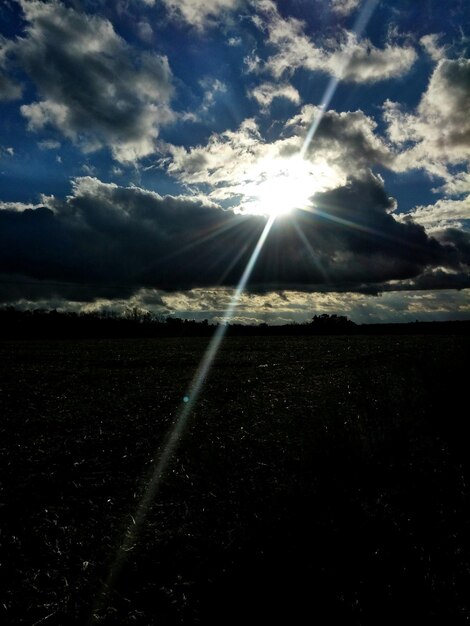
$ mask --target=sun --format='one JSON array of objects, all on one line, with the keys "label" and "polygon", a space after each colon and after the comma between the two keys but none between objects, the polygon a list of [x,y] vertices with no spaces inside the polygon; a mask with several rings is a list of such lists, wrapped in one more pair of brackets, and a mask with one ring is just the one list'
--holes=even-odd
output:
[{"label": "sun", "polygon": [[333,179],[337,182],[338,174],[324,161],[312,163],[298,155],[291,157],[271,157],[260,160],[246,175],[246,179],[239,187],[242,196],[241,209],[243,213],[262,215],[275,218],[286,216],[296,209],[307,209],[311,203],[311,197],[317,192],[330,186]]}]

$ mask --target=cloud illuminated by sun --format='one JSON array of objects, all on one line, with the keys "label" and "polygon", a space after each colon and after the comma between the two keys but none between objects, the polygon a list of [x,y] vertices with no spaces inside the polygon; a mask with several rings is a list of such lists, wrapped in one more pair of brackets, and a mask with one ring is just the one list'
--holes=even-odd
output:
[{"label": "cloud illuminated by sun", "polygon": [[323,160],[311,162],[298,155],[291,157],[268,157],[260,160],[245,173],[245,181],[237,186],[235,191],[243,197],[240,208],[243,213],[262,215],[276,217],[285,216],[295,209],[307,209],[311,203],[310,199],[316,193],[338,185],[341,181],[341,177],[337,170],[329,165]]}]

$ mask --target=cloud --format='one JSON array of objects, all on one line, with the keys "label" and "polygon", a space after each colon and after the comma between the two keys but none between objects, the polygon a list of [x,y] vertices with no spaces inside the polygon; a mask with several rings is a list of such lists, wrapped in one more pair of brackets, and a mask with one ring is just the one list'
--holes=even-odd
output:
[{"label": "cloud", "polygon": [[331,53],[327,59],[327,63],[331,73],[336,77],[347,82],[366,83],[376,82],[402,76],[408,72],[417,59],[416,51],[411,47],[388,44],[382,49],[377,48],[367,39],[358,40],[354,33],[348,33],[345,39],[340,43],[339,48]]},{"label": "cloud", "polygon": [[[470,290],[470,274],[467,272],[452,272],[438,268],[426,272],[414,279],[401,281],[397,284],[390,285],[390,288],[397,291],[406,291],[413,290],[422,291],[455,289],[456,290]],[[470,303],[466,303],[469,305],[463,309],[470,313]],[[452,311],[451,307],[448,311]]]},{"label": "cloud", "polygon": [[151,43],[154,37],[154,33],[151,25],[147,20],[143,19],[137,25],[138,34],[141,40],[147,43]]},{"label": "cloud", "polygon": [[[469,291],[459,292],[450,290],[419,293],[411,286],[408,291],[384,292],[379,298],[366,294],[351,292],[308,293],[301,291],[267,292],[262,294],[245,292],[241,296],[234,321],[250,318],[256,323],[264,322],[284,324],[291,322],[301,322],[310,321],[314,314],[344,314],[357,323],[384,322],[397,321],[406,322],[415,321],[417,317],[422,320],[451,319],[467,319],[470,311]],[[194,319],[221,318],[230,301],[231,292],[224,288],[218,288],[201,290],[197,289],[182,293],[162,294],[163,301],[174,314]]]},{"label": "cloud", "polygon": [[433,72],[428,85],[415,112],[411,113],[404,111],[398,103],[387,101],[384,107],[384,118],[388,126],[388,136],[402,151],[398,157],[395,166],[397,170],[402,171],[414,168],[422,168],[431,173],[446,178],[450,177],[446,166],[464,163],[470,158],[470,117],[467,113],[470,109],[470,59],[459,58],[454,60],[444,59],[439,61]]},{"label": "cloud", "polygon": [[207,114],[209,110],[216,102],[219,94],[225,94],[227,91],[227,85],[218,79],[215,78],[205,77],[199,83],[204,92],[203,99],[198,111],[194,115],[194,119],[199,119]]},{"label": "cloud", "polygon": [[307,238],[318,255],[327,259],[325,266],[327,274],[333,282],[340,271],[341,281],[376,283],[392,280],[401,280],[419,275],[429,267],[444,266],[455,269],[458,265],[456,250],[451,246],[443,246],[427,235],[423,227],[410,221],[401,222],[394,218],[395,200],[387,196],[381,178],[367,172],[361,178],[351,179],[346,186],[314,195],[313,206],[318,217],[314,232],[306,231]]},{"label": "cloud", "polygon": [[249,91],[249,95],[259,103],[263,110],[267,110],[275,98],[282,98],[290,101],[295,104],[300,104],[301,98],[297,89],[288,83],[280,83],[282,84],[268,82],[264,82]]},{"label": "cloud", "polygon": [[0,101],[6,101],[15,100],[20,98],[22,94],[22,90],[21,86],[17,84],[0,71]]},{"label": "cloud", "polygon": [[332,188],[345,181],[348,175],[360,173],[375,165],[389,166],[395,157],[387,145],[376,133],[377,123],[361,111],[345,112],[328,111],[324,114],[304,160],[300,159],[299,155],[307,130],[321,111],[317,106],[305,105],[301,111],[286,122],[278,140],[265,141],[256,120],[250,118],[245,120],[238,129],[212,134],[205,145],[189,147],[167,145],[168,158],[160,163],[168,173],[192,188],[197,187],[216,201],[230,201],[230,206],[243,210],[246,202],[257,183],[274,175],[278,166],[282,170],[282,163],[291,157],[298,160],[298,169],[306,170],[302,182],[303,187],[310,185],[311,194],[320,189]]},{"label": "cloud", "polygon": [[437,62],[445,58],[446,56],[446,46],[439,46],[439,42],[442,36],[441,34],[427,34],[429,35],[422,36],[419,41],[422,46],[431,59]]},{"label": "cloud", "polygon": [[275,3],[270,0],[259,0],[256,5],[259,12],[254,19],[255,24],[267,35],[267,43],[276,51],[264,62],[248,63],[248,69],[267,72],[277,78],[291,74],[300,68],[327,73],[341,80],[358,83],[370,83],[398,77],[407,73],[417,59],[416,51],[410,46],[401,46],[390,42],[382,49],[378,48],[367,39],[359,39],[353,32],[339,31],[339,37],[326,40],[323,46],[317,46],[305,32],[304,23],[296,18],[285,18],[281,16]]},{"label": "cloud", "polygon": [[309,128],[316,118],[321,117],[321,121],[311,142],[306,156],[311,158],[320,154],[328,163],[338,165],[347,175],[366,169],[375,165],[390,166],[393,162],[395,157],[390,148],[376,133],[377,125],[374,119],[366,115],[360,110],[352,112],[338,112],[332,109],[324,113],[321,108],[311,105],[307,105],[302,108],[301,112],[286,123],[286,128],[301,138],[305,137]]},{"label": "cloud", "polygon": [[405,215],[405,219],[412,218],[415,222],[424,226],[427,231],[431,231],[444,228],[456,227],[463,228],[465,223],[470,224],[470,195],[461,200],[453,200],[444,198],[439,200],[434,204],[425,206],[418,206]]},{"label": "cloud", "polygon": [[5,156],[6,157],[12,157],[15,155],[15,151],[13,147],[5,147],[0,145],[0,159]]},{"label": "cloud", "polygon": [[358,7],[362,0],[331,0],[331,10],[341,16],[345,16],[351,13]]},{"label": "cloud", "polygon": [[[305,157],[311,169],[302,183],[311,184],[311,195],[322,191],[334,193],[345,181],[347,177],[368,180],[365,190],[373,183],[368,171],[374,166],[395,169],[397,160],[401,158],[400,153],[378,135],[376,122],[361,111],[347,112],[325,111],[311,105],[305,105],[301,111],[286,122],[280,139],[270,142],[265,141],[255,120],[245,120],[238,130],[213,134],[206,145],[189,148],[169,146],[170,158],[166,163],[168,172],[182,182],[198,189],[215,201],[227,202],[229,207],[252,211],[252,195],[256,195],[259,180],[269,176],[276,164],[284,159],[298,156],[306,133],[316,117],[322,117]],[[389,222],[388,227],[396,223],[411,224],[410,219],[432,233],[448,228],[465,227],[470,218],[468,199],[454,200],[443,198],[433,205],[417,207],[407,214],[397,214],[395,219]],[[448,180],[442,190],[449,194],[463,194],[468,186],[467,173],[461,173]],[[314,186],[325,163],[330,176],[322,179],[323,190]],[[383,224],[372,225],[373,230],[388,232]],[[392,202],[384,211],[388,214],[396,209]],[[351,268],[357,268],[356,260],[351,258]],[[400,245],[400,238],[392,235],[395,239],[395,245]],[[462,242],[455,242],[457,248]],[[321,241],[316,246],[321,249]]]},{"label": "cloud", "polygon": [[[445,245],[450,245],[454,246],[458,254],[461,264],[467,266],[467,269],[470,265],[470,231],[456,228],[445,228],[435,233],[436,238]],[[467,278],[469,275],[467,271]]]},{"label": "cloud", "polygon": [[201,29],[211,24],[222,13],[233,10],[242,5],[242,0],[162,0],[174,18],[182,20],[195,27]]},{"label": "cloud", "polygon": [[36,131],[48,126],[58,129],[63,135],[88,152],[106,146],[110,148],[115,159],[122,162],[134,161],[154,152],[159,126],[173,118],[169,103],[172,93],[172,75],[166,57],[133,49],[117,34],[109,21],[96,15],[91,16],[66,7],[56,0],[46,3],[35,0],[21,0],[26,23],[25,36],[17,40],[14,50],[16,60],[35,82],[40,100],[21,106],[21,112],[27,119],[30,130]]},{"label": "cloud", "polygon": [[21,212],[30,209],[34,209],[39,208],[38,205],[28,203],[16,202],[4,202],[0,201],[0,211]]},{"label": "cloud", "polygon": [[22,96],[22,87],[12,80],[6,73],[9,62],[9,55],[11,51],[11,42],[0,35],[0,101],[8,101],[18,99]]},{"label": "cloud", "polygon": [[60,142],[50,139],[39,141],[38,144],[39,149],[44,150],[56,150],[60,148],[61,146]]},{"label": "cloud", "polygon": [[[418,292],[413,284],[404,290],[384,292],[378,297],[364,293],[350,292],[317,292],[291,291],[256,293],[245,292],[241,294],[233,320],[234,323],[248,323],[255,324],[266,322],[273,324],[300,323],[310,321],[315,314],[344,314],[357,323],[386,322],[413,322],[417,319],[424,321],[467,319],[470,313],[468,278],[466,287],[445,290],[432,286],[426,291]],[[127,298],[114,296],[109,292],[94,300],[70,300],[55,296],[47,297],[40,282],[23,281],[18,276],[16,281],[8,283],[11,288],[7,301],[20,309],[57,309],[65,311],[126,313],[134,308],[159,314],[198,320],[208,319],[212,323],[222,320],[233,293],[229,288],[218,287],[168,293],[151,289],[142,289]],[[440,284],[440,273],[424,278],[434,285]],[[8,295],[5,289],[0,289],[0,298]],[[5,288],[5,278],[0,274],[0,282]],[[449,284],[449,275],[445,279]]]},{"label": "cloud", "polygon": [[436,191],[442,191],[450,196],[455,196],[462,195],[466,193],[470,193],[470,171],[468,172],[462,172],[455,174],[451,175],[443,186]]},{"label": "cloud", "polygon": [[[87,290],[90,298],[99,295],[103,288],[118,283],[124,294],[129,294],[138,286],[156,283],[171,290],[183,283],[187,286],[194,282],[215,280],[215,274],[207,271],[208,277],[204,277],[205,265],[212,262],[211,247],[206,251],[203,244],[194,250],[194,242],[229,223],[231,215],[215,208],[209,203],[182,197],[161,196],[135,187],[120,187],[89,177],[75,179],[72,195],[64,199],[44,197],[42,206],[36,208],[4,206],[0,213],[1,230],[0,263],[3,273],[27,276],[35,280],[56,281],[61,292],[61,283],[77,284],[80,298]],[[200,263],[190,270],[190,266],[198,253],[201,257]],[[72,291],[69,284],[68,295]]]},{"label": "cloud", "polygon": [[[186,290],[198,287],[236,286],[265,223],[265,218],[252,215],[237,215],[199,198],[164,196],[136,187],[125,187],[104,183],[95,178],[83,177],[75,180],[71,194],[65,198],[44,197],[40,207],[3,205],[0,211],[0,265],[4,278],[10,276],[15,283],[33,281],[36,295],[44,295],[83,301],[106,297],[127,298],[144,288],[171,291]],[[376,289],[392,281],[415,279],[432,269],[443,268],[450,272],[465,272],[468,242],[444,231],[438,240],[427,235],[423,227],[410,221],[400,223],[392,213],[395,203],[386,193],[381,179],[369,173],[335,189],[313,195],[311,211],[294,213],[292,218],[275,222],[250,280],[251,290],[272,291],[276,289],[362,291],[370,284]]]},{"label": "cloud", "polygon": [[243,121],[239,128],[235,131],[228,130],[221,133],[213,133],[204,146],[189,147],[168,145],[168,151],[170,158],[167,168],[168,173],[186,184],[208,184],[215,187],[224,182],[235,183],[242,179],[244,172],[263,157],[266,151],[265,143],[262,139],[258,126],[254,119],[248,118]]},{"label": "cloud", "polygon": [[[181,146],[167,145],[168,157],[159,163],[166,168],[168,173],[190,188],[194,192],[204,193],[211,199],[239,212],[255,213],[260,191],[268,195],[273,184],[284,187],[280,181],[285,180],[288,186],[295,180],[297,198],[294,204],[298,207],[299,193],[303,196],[301,204],[307,202],[309,196],[319,189],[334,186],[345,177],[335,166],[328,165],[320,154],[314,154],[310,162],[299,157],[302,142],[302,138],[290,130],[289,135],[273,142],[268,142],[263,139],[257,122],[250,118],[244,120],[237,130],[220,133],[213,133],[205,145],[188,148]],[[290,196],[286,188],[278,190],[280,194]]]}]

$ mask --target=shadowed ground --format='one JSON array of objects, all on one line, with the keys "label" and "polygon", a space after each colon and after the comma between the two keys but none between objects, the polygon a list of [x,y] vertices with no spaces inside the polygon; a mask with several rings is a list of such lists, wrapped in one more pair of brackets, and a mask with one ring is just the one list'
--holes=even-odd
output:
[{"label": "shadowed ground", "polygon": [[469,337],[383,337],[227,338],[136,546],[132,549],[103,607],[95,603],[127,527],[131,523],[149,470],[207,344],[208,339],[0,342],[1,548],[1,620],[13,624],[87,624],[94,611],[96,624],[218,624],[267,623],[275,617],[289,623],[395,624],[406,617],[425,624],[469,623],[470,551],[468,421],[466,403]]}]

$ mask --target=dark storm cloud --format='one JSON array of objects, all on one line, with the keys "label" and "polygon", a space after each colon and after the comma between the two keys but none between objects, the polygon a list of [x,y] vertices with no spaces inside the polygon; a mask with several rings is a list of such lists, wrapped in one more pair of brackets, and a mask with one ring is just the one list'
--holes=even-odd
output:
[{"label": "dark storm cloud", "polygon": [[27,302],[39,302],[43,301],[48,303],[47,308],[53,308],[55,299],[61,301],[59,306],[63,306],[65,302],[78,302],[82,303],[93,302],[97,299],[104,300],[126,299],[131,297],[135,291],[135,286],[121,283],[117,284],[111,282],[105,283],[96,282],[91,285],[86,282],[71,282],[67,280],[61,280],[34,278],[24,274],[6,274],[0,273],[0,304]]},{"label": "dark storm cloud", "polygon": [[[357,285],[362,284],[361,291],[369,284],[416,277],[427,268],[442,266],[459,267],[458,253],[453,245],[442,244],[427,235],[423,227],[412,222],[397,222],[392,213],[396,202],[386,194],[382,180],[368,172],[362,178],[350,179],[346,185],[323,193],[317,193],[313,198],[314,214],[299,212],[297,219],[300,230],[304,233],[302,243],[295,228],[279,225],[273,234],[263,257],[265,269],[278,266],[279,284],[294,282],[298,285],[310,283],[339,286],[343,284]],[[255,271],[254,280],[261,277],[262,267]]]},{"label": "dark storm cloud", "polygon": [[[166,197],[134,187],[122,187],[87,177],[75,180],[73,194],[64,199],[47,198],[47,206],[20,210],[7,207],[0,211],[0,269],[5,300],[9,294],[18,297],[22,291],[39,295],[43,281],[43,297],[60,296],[83,301],[95,298],[127,297],[133,292],[144,287],[171,290],[210,286],[232,286],[237,283],[265,223],[263,217],[232,214],[204,201],[182,197]],[[462,242],[441,236],[442,243],[428,236],[423,227],[411,222],[397,222],[391,212],[395,203],[385,192],[381,179],[369,174],[360,179],[351,179],[346,186],[313,196],[313,212],[298,212],[290,218],[275,223],[252,276],[253,288],[295,288],[309,290],[314,284],[326,290],[348,285],[357,285],[359,290],[367,289],[367,285],[414,278],[433,268],[445,267],[458,271],[464,259],[458,248]],[[24,286],[17,282],[17,276],[23,276]]]},{"label": "dark storm cloud", "polygon": [[[204,245],[198,248],[199,259],[190,246],[195,238],[208,236],[212,229],[222,228],[229,222],[230,215],[202,202],[184,198],[164,197],[136,188],[124,188],[104,184],[92,178],[83,178],[76,181],[73,195],[64,200],[49,199],[48,206],[18,211],[5,209],[0,212],[0,271],[28,276],[35,279],[58,281],[53,287],[61,291],[60,281],[89,285],[89,293],[100,297],[104,285],[119,283],[127,295],[130,289],[148,283],[170,288],[207,281],[197,273],[205,273],[205,265],[210,266],[211,257],[205,255]],[[215,250],[209,246],[207,255]],[[212,281],[215,277],[207,270]]]},{"label": "dark storm cloud", "polygon": [[56,127],[68,138],[82,146],[88,152],[105,145],[110,147],[115,158],[121,161],[132,161],[153,152],[159,126],[173,117],[168,104],[172,92],[171,73],[166,56],[134,50],[117,34],[109,21],[101,17],[88,15],[66,7],[55,0],[45,3],[34,0],[22,0],[21,4],[27,22],[25,36],[10,44],[11,54],[19,65],[27,72],[36,85],[40,97],[39,101],[23,105],[20,110],[28,120],[30,129],[39,130],[46,126]]},{"label": "dark storm cloud", "polygon": [[459,272],[455,273],[451,273],[441,270],[437,270],[433,272],[427,272],[412,281],[405,281],[395,290],[406,290],[410,289],[419,290],[437,290],[452,289],[461,290],[470,288],[470,273]]},{"label": "dark storm cloud", "polygon": [[435,235],[438,240],[444,244],[449,244],[455,246],[458,252],[460,260],[462,264],[470,265],[470,232],[465,230],[460,230],[456,228],[448,228],[441,231],[436,232]]}]

